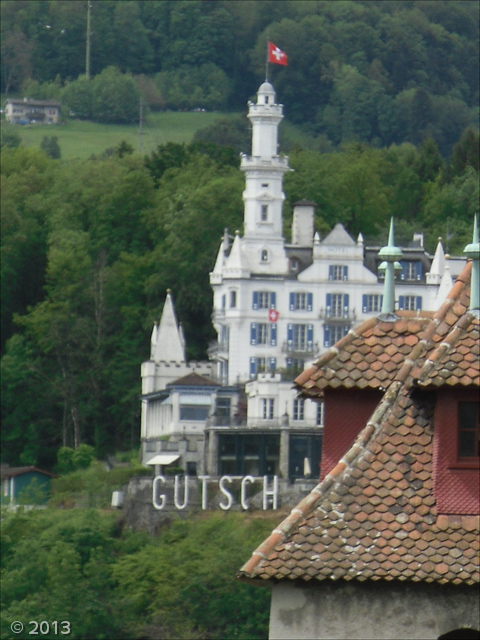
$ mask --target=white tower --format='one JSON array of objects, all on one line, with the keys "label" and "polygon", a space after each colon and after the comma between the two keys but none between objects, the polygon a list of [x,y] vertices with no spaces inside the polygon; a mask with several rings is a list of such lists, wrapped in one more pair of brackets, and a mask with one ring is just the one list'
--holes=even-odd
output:
[{"label": "white tower", "polygon": [[275,103],[275,92],[271,83],[265,82],[259,87],[256,103],[248,102],[249,110],[248,117],[252,124],[252,155],[241,154],[241,169],[246,175],[246,186],[243,193],[244,207],[244,233],[243,246],[246,257],[246,263],[252,272],[286,271],[283,234],[282,208],[285,197],[283,191],[283,174],[289,170],[287,157],[278,156],[278,126],[282,119],[283,106]]}]

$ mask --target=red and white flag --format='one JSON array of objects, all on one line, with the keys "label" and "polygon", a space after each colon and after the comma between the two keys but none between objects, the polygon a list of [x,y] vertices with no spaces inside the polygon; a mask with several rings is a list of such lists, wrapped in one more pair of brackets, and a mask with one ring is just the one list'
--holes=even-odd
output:
[{"label": "red and white flag", "polygon": [[282,51],[274,44],[268,41],[268,62],[281,65],[288,65],[288,60],[287,55]]},{"label": "red and white flag", "polygon": [[270,309],[268,313],[268,317],[270,322],[277,322],[279,316],[279,312],[274,309]]}]

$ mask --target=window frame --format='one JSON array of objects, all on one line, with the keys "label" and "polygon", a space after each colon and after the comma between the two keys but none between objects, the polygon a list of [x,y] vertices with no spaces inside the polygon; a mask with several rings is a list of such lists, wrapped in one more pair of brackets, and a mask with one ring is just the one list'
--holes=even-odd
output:
[{"label": "window frame", "polygon": [[[473,401],[459,401],[457,408],[457,437],[456,441],[457,451],[457,462],[461,464],[478,464],[480,460],[480,403]],[[461,445],[460,440],[462,433],[473,433],[473,443],[474,453],[471,455],[460,455],[460,449]],[[461,414],[462,407],[466,406],[470,406],[474,408],[473,426],[467,428],[460,423],[462,419]]]},{"label": "window frame", "polygon": [[260,399],[261,403],[262,419],[265,420],[273,420],[274,418],[275,399],[270,397],[265,397]]}]

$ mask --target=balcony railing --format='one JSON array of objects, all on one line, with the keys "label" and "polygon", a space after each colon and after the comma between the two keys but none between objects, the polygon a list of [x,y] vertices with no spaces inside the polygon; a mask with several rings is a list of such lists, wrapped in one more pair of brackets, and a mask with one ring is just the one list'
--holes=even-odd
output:
[{"label": "balcony railing", "polygon": [[310,354],[316,355],[320,352],[319,344],[317,343],[289,340],[288,340],[283,343],[282,347],[282,351],[287,353]]},{"label": "balcony railing", "polygon": [[207,350],[207,354],[211,357],[222,355],[222,354],[226,356],[228,353],[228,341],[214,341],[209,344]]},{"label": "balcony railing", "polygon": [[349,309],[347,306],[341,309],[337,309],[332,307],[326,307],[320,309],[319,315],[319,319],[325,320],[329,320],[331,322],[342,322],[346,321],[351,322],[355,322],[357,318],[355,309]]},{"label": "balcony railing", "polygon": [[265,418],[251,417],[247,418],[222,416],[210,416],[206,422],[206,427],[216,427],[248,429],[278,429],[284,427],[312,428],[314,427],[321,428],[315,419],[295,420],[288,416],[284,416],[277,418]]}]

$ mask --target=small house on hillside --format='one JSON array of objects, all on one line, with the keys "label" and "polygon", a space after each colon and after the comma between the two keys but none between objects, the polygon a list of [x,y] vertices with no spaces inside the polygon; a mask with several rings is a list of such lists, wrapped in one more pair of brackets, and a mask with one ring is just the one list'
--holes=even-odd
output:
[{"label": "small house on hillside", "polygon": [[7,99],[5,103],[5,118],[7,122],[14,124],[58,124],[60,117],[60,112],[61,104],[56,101],[30,99],[26,97],[22,99]]},{"label": "small house on hillside", "polygon": [[57,477],[55,474],[49,472],[38,468],[34,466],[12,467],[2,464],[1,466],[2,498],[1,500],[2,504],[17,504],[20,500],[23,504],[29,500],[36,504],[43,504],[48,500],[50,492],[50,485],[51,479]]},{"label": "small house on hillside", "polygon": [[348,333],[295,380],[301,397],[322,399],[325,409],[321,481],[257,549],[239,572],[240,579],[271,586],[270,639],[362,639],[454,639],[480,638],[479,571],[480,516],[479,493],[479,360],[480,300],[478,227],[476,222],[473,242],[466,247],[467,263],[438,311],[395,311],[394,269],[402,254],[394,245],[392,224],[389,245],[380,251],[386,269],[383,311]]}]

